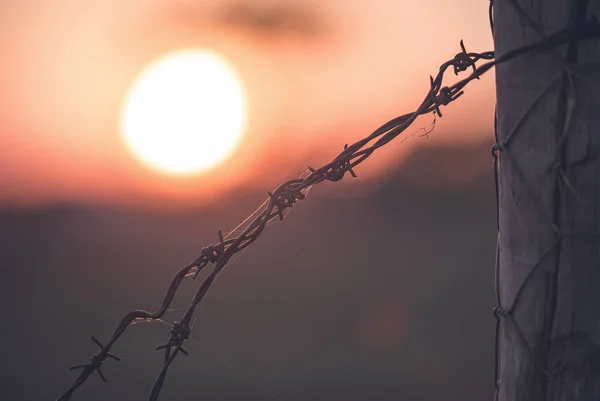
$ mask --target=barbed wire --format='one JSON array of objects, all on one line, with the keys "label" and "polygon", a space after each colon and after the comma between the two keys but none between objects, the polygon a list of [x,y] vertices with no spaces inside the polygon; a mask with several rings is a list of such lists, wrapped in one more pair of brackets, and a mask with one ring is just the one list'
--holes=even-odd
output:
[{"label": "barbed wire", "polygon": [[[103,381],[107,381],[101,369],[106,359],[121,360],[109,351],[132,323],[158,321],[169,308],[180,285],[186,277],[197,278],[198,274],[211,263],[212,269],[200,284],[188,308],[179,320],[173,323],[167,342],[156,349],[165,351],[162,369],[156,379],[149,396],[149,401],[157,401],[171,365],[179,353],[189,355],[182,345],[190,338],[191,331],[190,324],[197,306],[204,298],[215,279],[235,255],[256,241],[270,222],[282,219],[299,200],[303,200],[312,186],[324,181],[336,182],[342,180],[348,172],[353,178],[357,176],[354,169],[378,149],[391,141],[407,129],[421,115],[432,113],[442,118],[441,107],[450,104],[461,96],[466,85],[487,72],[493,67],[533,51],[550,48],[565,43],[571,39],[574,31],[566,29],[535,43],[511,51],[496,59],[492,51],[480,53],[468,52],[462,40],[460,44],[461,51],[440,66],[436,77],[430,76],[430,87],[424,99],[414,112],[405,114],[388,121],[368,136],[350,145],[346,144],[340,154],[330,162],[317,169],[310,167],[307,177],[288,180],[268,194],[268,198],[258,211],[234,230],[242,229],[238,236],[224,236],[222,230],[218,230],[218,241],[203,248],[198,257],[179,270],[172,279],[159,308],[154,312],[139,310],[131,311],[121,319],[109,341],[104,345],[92,336],[92,340],[101,349],[92,355],[89,363],[69,367],[81,371],[71,386],[58,397],[56,401],[69,401],[74,392],[96,371]],[[581,26],[577,32],[581,40],[600,36],[600,24],[595,20]],[[457,75],[471,68],[471,74],[450,86],[442,86],[449,68]],[[479,66],[475,64],[481,60],[491,60]],[[492,13],[490,9],[490,22],[493,26]]]},{"label": "barbed wire", "polygon": [[[513,330],[530,358],[532,366],[541,373],[546,383],[552,381],[563,367],[549,366],[550,362],[548,358],[550,347],[546,347],[542,354],[530,345],[519,323],[515,318],[514,313],[526,287],[531,281],[534,274],[553,251],[560,252],[563,239],[577,236],[600,237],[599,232],[566,232],[562,230],[560,217],[557,213],[558,199],[554,199],[554,210],[548,210],[541,205],[535,186],[528,180],[517,159],[510,151],[512,140],[540,101],[549,95],[551,89],[560,86],[557,101],[557,119],[556,123],[557,135],[556,150],[552,164],[546,172],[554,174],[554,196],[561,196],[561,189],[565,188],[576,196],[578,196],[566,173],[565,144],[572,119],[576,101],[574,78],[579,75],[573,66],[577,59],[577,50],[579,41],[597,36],[589,36],[584,32],[599,25],[597,18],[592,14],[586,22],[588,1],[574,1],[575,6],[569,18],[568,36],[562,43],[567,45],[565,58],[553,47],[545,47],[549,52],[551,57],[560,65],[562,72],[556,80],[548,83],[546,87],[523,112],[523,113],[501,140],[498,130],[498,109],[496,108],[494,119],[494,135],[495,141],[492,151],[494,162],[494,177],[497,207],[497,240],[495,264],[495,289],[496,305],[493,310],[496,321],[495,332],[494,371],[495,401],[499,401],[501,392],[500,373],[501,328],[510,325],[508,330]],[[537,206],[537,219],[548,228],[553,235],[548,244],[530,264],[524,278],[518,285],[511,301],[502,300],[500,288],[501,233],[500,216],[500,185],[499,165],[501,155],[506,156],[506,160],[516,174],[517,178]],[[532,18],[520,5],[516,0],[508,0],[508,4],[513,8],[518,18],[544,41],[551,41],[552,36],[547,36],[539,23]],[[491,31],[494,36],[494,2],[490,1],[489,19]],[[556,285],[548,290],[550,299],[556,299]],[[553,279],[556,284],[556,271],[552,271]],[[552,314],[551,321],[556,317]],[[541,360],[540,355],[546,359]]]}]

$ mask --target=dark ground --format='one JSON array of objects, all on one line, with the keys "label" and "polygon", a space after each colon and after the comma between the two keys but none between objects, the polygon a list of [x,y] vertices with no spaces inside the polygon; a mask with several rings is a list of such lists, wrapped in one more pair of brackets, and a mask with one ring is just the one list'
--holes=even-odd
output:
[{"label": "dark ground", "polygon": [[[285,401],[472,401],[493,399],[493,270],[496,230],[492,162],[487,144],[470,148],[423,148],[384,180],[378,190],[366,198],[330,196],[335,184],[321,183],[290,214],[286,220],[271,227],[220,277],[199,309],[188,356],[176,359],[160,400],[270,400],[269,391]],[[263,201],[263,191],[210,208],[177,214],[163,214],[67,205],[31,212],[0,211],[0,293],[4,318],[1,332],[0,399],[8,401],[54,400],[77,376],[66,367],[84,362],[96,350],[90,335],[106,341],[122,315],[131,309],[156,309],[174,272],[196,256],[201,248],[215,241],[217,228],[232,229]],[[74,395],[73,400],[145,400],[160,368],[162,354],[152,350],[170,336],[166,324],[135,324],[113,349],[123,362],[107,361],[104,371],[110,382],[104,385],[96,374]],[[189,279],[166,321],[177,321],[197,284]],[[473,180],[457,183],[446,178],[448,172],[458,174],[462,171],[481,171]],[[345,188],[351,193],[359,185]]]}]

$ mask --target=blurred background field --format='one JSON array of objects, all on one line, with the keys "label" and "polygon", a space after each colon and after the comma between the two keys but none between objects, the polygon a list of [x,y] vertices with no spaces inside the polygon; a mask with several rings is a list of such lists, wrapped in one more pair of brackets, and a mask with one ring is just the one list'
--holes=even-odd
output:
[{"label": "blurred background field", "polygon": [[[458,51],[461,38],[473,52],[492,49],[485,1],[431,2],[341,1],[172,1],[93,1],[47,0],[34,3],[6,1],[0,5],[0,56],[4,60],[0,77],[0,290],[5,326],[0,335],[5,351],[0,377],[1,399],[33,401],[57,397],[75,378],[66,367],[84,362],[95,350],[89,336],[107,339],[123,314],[132,309],[155,310],[174,271],[196,257],[202,247],[217,241],[217,229],[230,230],[256,209],[276,185],[333,159],[346,143],[358,140],[389,119],[414,110],[428,89],[428,76]],[[493,270],[496,230],[495,200],[491,158],[494,73],[469,86],[464,96],[446,109],[428,138],[398,139],[356,168],[359,178],[319,184],[290,213],[284,222],[274,224],[223,273],[198,311],[188,357],[176,359],[161,398],[174,401],[194,399],[229,400],[294,400],[490,400],[493,393]],[[146,64],[173,48],[207,47],[222,53],[238,70],[248,90],[249,125],[237,152],[207,174],[174,178],[148,169],[127,154],[119,135],[119,117],[125,90]],[[169,337],[166,324],[134,324],[113,350],[125,360],[106,364],[107,384],[92,376],[72,400],[144,400],[160,368],[163,354],[152,351]],[[165,320],[177,321],[192,296],[197,283],[188,279]],[[406,134],[430,125],[434,116],[424,116]]]}]

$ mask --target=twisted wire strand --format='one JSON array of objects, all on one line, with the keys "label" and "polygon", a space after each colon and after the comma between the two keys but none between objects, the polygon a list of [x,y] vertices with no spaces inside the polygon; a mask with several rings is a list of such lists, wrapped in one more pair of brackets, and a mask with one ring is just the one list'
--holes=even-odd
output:
[{"label": "twisted wire strand", "polygon": [[[467,52],[464,43],[460,42],[461,52],[441,65],[435,78],[430,77],[430,88],[421,104],[414,112],[405,114],[388,121],[368,136],[350,145],[346,144],[340,154],[329,163],[317,169],[309,168],[310,173],[306,177],[288,180],[269,193],[262,209],[247,224],[237,236],[232,235],[233,231],[225,237],[220,229],[218,233],[219,241],[202,249],[199,256],[178,271],[172,279],[159,308],[154,312],[139,310],[131,311],[121,319],[109,341],[104,345],[93,337],[100,350],[91,357],[89,363],[70,367],[82,370],[73,383],[56,401],[69,401],[76,390],[96,371],[106,381],[101,369],[106,359],[120,360],[109,351],[132,323],[149,322],[161,319],[170,306],[181,283],[188,276],[195,278],[209,263],[213,265],[212,270],[199,285],[190,305],[179,321],[174,323],[168,341],[156,349],[165,351],[163,366],[150,393],[149,400],[156,401],[163,387],[169,368],[179,353],[187,355],[183,345],[191,333],[190,323],[196,308],[205,296],[217,276],[226,266],[232,257],[256,241],[269,223],[278,219],[283,220],[286,214],[299,200],[303,200],[312,186],[324,181],[338,182],[348,174],[356,178],[354,168],[368,158],[379,148],[393,140],[410,126],[418,116],[430,113],[442,117],[441,107],[446,106],[461,96],[465,86],[487,72],[493,67],[533,51],[550,48],[567,42],[573,35],[572,30],[566,29],[537,42],[508,52],[501,57],[494,59],[494,51],[479,53]],[[593,20],[579,27],[577,34],[580,40],[600,37],[600,24]],[[456,75],[471,68],[470,75],[450,86],[442,86],[444,77],[451,66]],[[476,63],[481,60],[491,60],[477,67]],[[234,230],[243,228],[244,222]]]}]

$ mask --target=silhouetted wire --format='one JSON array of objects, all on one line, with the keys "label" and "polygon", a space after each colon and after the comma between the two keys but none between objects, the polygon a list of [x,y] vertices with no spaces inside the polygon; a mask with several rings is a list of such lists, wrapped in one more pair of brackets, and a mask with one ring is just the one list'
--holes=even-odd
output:
[{"label": "silhouetted wire", "polygon": [[[344,178],[347,173],[356,178],[354,168],[370,156],[374,151],[390,142],[408,128],[418,116],[430,113],[442,117],[440,108],[449,104],[461,96],[465,86],[485,73],[495,66],[536,50],[549,49],[572,40],[575,33],[572,29],[565,29],[532,44],[510,51],[494,60],[494,51],[479,53],[467,52],[464,43],[460,42],[461,51],[455,57],[441,65],[435,78],[430,77],[430,88],[417,110],[392,119],[377,129],[371,135],[345,147],[331,162],[317,169],[309,168],[310,173],[306,176],[285,182],[271,192],[263,205],[239,226],[224,236],[221,230],[218,231],[218,240],[215,244],[204,247],[196,258],[177,272],[173,278],[157,311],[134,310],[125,315],[118,324],[109,341],[105,344],[92,337],[99,349],[90,359],[88,363],[70,367],[82,371],[73,383],[56,401],[68,401],[74,393],[95,371],[106,381],[101,369],[106,359],[120,360],[109,351],[132,322],[159,320],[168,309],[182,281],[188,276],[196,277],[209,263],[214,266],[198,287],[190,305],[179,321],[172,324],[168,341],[156,349],[165,351],[163,366],[150,393],[149,401],[157,401],[167,375],[169,368],[179,353],[188,354],[182,345],[191,335],[190,324],[197,306],[202,300],[218,275],[236,254],[245,249],[257,239],[269,223],[277,219],[282,220],[298,200],[303,200],[312,186],[324,181],[336,182]],[[579,40],[600,37],[600,27],[596,20],[578,27],[576,34]],[[471,68],[471,75],[450,86],[442,86],[444,75],[451,66],[456,75]],[[477,67],[475,63],[481,60],[492,60]],[[498,317],[501,311],[498,306],[495,310]],[[499,144],[495,149],[496,154],[501,149]]]},{"label": "silhouetted wire", "polygon": [[[579,41],[598,37],[599,23],[593,14],[589,22],[584,22],[588,0],[581,0],[576,3],[577,8],[570,21],[570,27],[550,36],[545,35],[539,23],[526,13],[516,0],[509,0],[509,2],[523,22],[540,36],[542,42],[548,44],[538,47],[551,51],[556,61],[560,63],[563,70],[562,76],[550,83],[530,105],[502,142],[498,132],[498,110],[496,106],[494,121],[494,134],[495,142],[492,149],[497,210],[497,240],[495,266],[495,291],[496,305],[493,310],[496,319],[495,334],[494,369],[495,391],[494,400],[498,401],[500,397],[500,332],[504,322],[509,323],[531,358],[533,366],[541,372],[547,381],[551,381],[557,372],[548,368],[547,361],[541,361],[529,344],[513,314],[525,288],[542,262],[555,250],[559,250],[563,239],[574,235],[600,237],[600,232],[584,232],[570,233],[562,232],[555,212],[539,208],[538,217],[541,222],[549,226],[555,237],[530,266],[523,280],[519,285],[512,301],[506,305],[500,295],[500,240],[501,236],[500,217],[500,192],[499,171],[500,155],[506,156],[507,163],[511,164],[518,178],[528,190],[536,204],[540,205],[535,188],[527,179],[521,170],[515,158],[510,152],[510,143],[523,123],[530,115],[535,105],[546,96],[557,83],[561,84],[558,103],[564,105],[563,111],[561,133],[557,142],[555,160],[557,192],[561,187],[561,181],[568,190],[575,192],[565,172],[566,167],[560,160],[564,151],[564,145],[575,106],[574,100],[569,108],[567,99],[570,90],[572,98],[576,99],[573,78],[578,73],[569,65],[576,61],[576,51]],[[559,44],[567,44],[566,61],[554,47]],[[494,36],[493,2],[490,0],[490,26]],[[512,52],[507,52],[501,59]],[[549,215],[553,219],[545,219]]]}]

